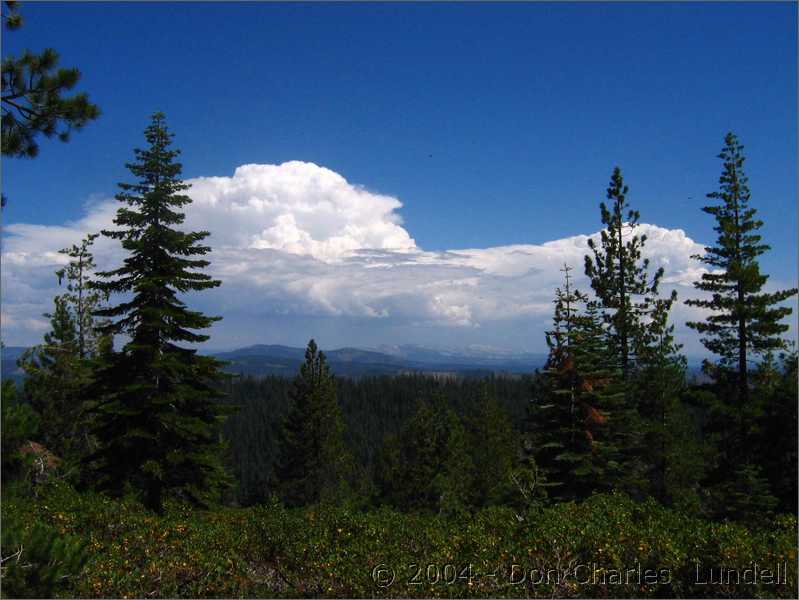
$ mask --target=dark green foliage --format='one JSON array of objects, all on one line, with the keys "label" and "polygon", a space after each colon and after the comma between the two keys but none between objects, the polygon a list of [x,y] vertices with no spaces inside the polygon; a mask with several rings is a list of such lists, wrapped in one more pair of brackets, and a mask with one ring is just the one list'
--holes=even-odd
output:
[{"label": "dark green foliage", "polygon": [[438,510],[438,497],[433,486],[433,479],[440,470],[444,454],[447,435],[444,415],[436,412],[429,402],[419,399],[415,413],[399,434],[387,436],[377,464],[376,478],[378,488],[384,501],[402,510]]},{"label": "dark green foliage", "polygon": [[[97,118],[101,112],[97,106],[89,102],[87,94],[83,93],[68,95],[80,79],[80,71],[75,68],[58,68],[59,55],[55,50],[47,48],[40,55],[27,50],[19,58],[7,55],[3,58],[1,71],[2,83],[2,155],[16,157],[36,157],[39,147],[36,138],[41,134],[48,138],[56,136],[62,141],[68,141],[71,131],[81,129],[86,123]],[[8,30],[18,29],[22,24],[17,2],[4,2],[3,22]]]},{"label": "dark green foliage", "polygon": [[[764,420],[765,396],[753,393],[749,402],[741,406],[729,400],[737,395],[738,385],[736,372],[728,369],[716,368],[706,361],[705,372],[713,381],[692,388],[687,395],[689,402],[698,408],[701,419],[701,432],[704,439],[713,449],[707,452],[704,467],[707,475],[702,482],[705,497],[703,501],[705,511],[715,518],[734,518],[751,517],[753,506],[769,507],[773,505],[772,495],[759,463],[763,454],[761,430]],[[791,441],[769,440],[766,444],[795,445],[795,436]],[[790,457],[780,457],[780,463]],[[753,495],[748,500],[743,499],[748,494]],[[759,501],[754,495],[763,495]],[[795,496],[791,501],[795,506]]]},{"label": "dark green foliage", "polygon": [[44,343],[27,351],[20,359],[19,363],[26,373],[24,388],[25,399],[41,417],[41,440],[46,448],[61,458],[76,459],[87,447],[87,435],[82,418],[82,396],[90,377],[89,367],[79,356],[77,332],[73,315],[64,296],[57,296],[54,300],[55,308],[53,313],[45,316],[50,318],[51,329],[44,337]]},{"label": "dark green foliage", "polygon": [[475,472],[475,467],[469,452],[469,440],[467,432],[460,419],[453,410],[449,409],[446,413],[446,435],[444,447],[443,459],[433,479],[432,484],[440,513],[451,515],[463,514],[473,503],[473,491]]},{"label": "dark green foliage", "polygon": [[188,309],[178,295],[217,287],[220,282],[201,272],[210,262],[196,257],[206,255],[211,249],[200,243],[209,232],[183,232],[175,228],[186,219],[180,210],[192,201],[181,193],[189,187],[180,180],[181,164],[175,161],[179,151],[170,149],[171,139],[163,114],[156,113],[144,133],[149,147],[135,150],[136,162],[126,165],[138,182],[121,184],[117,200],[129,206],[120,208],[114,222],[123,229],[102,233],[119,241],[128,253],[121,268],[99,274],[104,280],[92,285],[100,294],[130,294],[122,303],[95,311],[96,316],[115,319],[99,329],[101,335],[125,334],[129,339],[120,352],[110,352],[96,372],[92,395],[93,432],[100,446],[87,460],[99,488],[119,496],[128,484],[142,493],[147,506],[159,511],[165,491],[175,489],[195,500],[224,479],[219,462],[220,445],[217,430],[223,412],[215,386],[222,378],[219,361],[177,344],[196,344],[207,340],[209,336],[191,331],[209,328],[220,317],[210,317]]},{"label": "dark green foliage", "polygon": [[2,379],[2,390],[0,393],[0,399],[4,405],[8,406],[16,404],[17,400],[17,396],[16,385],[14,381],[10,379]]},{"label": "dark green foliage", "polygon": [[601,232],[601,240],[599,248],[592,239],[587,242],[594,256],[585,256],[585,272],[602,307],[604,320],[611,330],[610,350],[617,359],[625,381],[635,366],[636,339],[642,334],[642,320],[651,310],[652,298],[657,292],[663,269],[658,268],[650,280],[648,271],[650,259],[641,259],[641,253],[646,241],[646,236],[631,235],[640,218],[639,212],[630,208],[627,196],[629,189],[624,183],[620,169],[615,167],[607,191],[607,199],[613,203],[609,210],[603,201],[600,205],[602,223],[606,226]]},{"label": "dark green foliage", "polygon": [[3,2],[4,9],[3,18],[3,23],[7,29],[12,31],[17,29],[22,26],[23,22],[22,16],[19,12],[19,2],[15,0],[7,0]]},{"label": "dark green foliage", "polygon": [[638,408],[642,421],[644,435],[642,453],[646,468],[644,489],[660,501],[668,505],[676,505],[687,510],[699,511],[699,485],[705,474],[711,456],[709,444],[702,441],[694,413],[684,402],[686,359],[680,352],[682,346],[674,341],[674,325],[669,323],[669,313],[676,296],[674,292],[668,300],[657,299],[638,348],[639,365],[634,380],[634,394],[639,399]]},{"label": "dark green foliage", "polygon": [[625,460],[628,449],[637,446],[630,442],[636,434],[636,414],[627,401],[619,372],[608,346],[608,338],[603,329],[595,303],[586,303],[586,296],[572,288],[567,266],[565,288],[556,290],[554,328],[546,334],[550,353],[545,369],[545,393],[531,402],[529,418],[530,446],[537,465],[545,471],[549,496],[559,499],[582,499],[594,492],[621,486],[623,481],[637,473],[638,467],[635,457]]},{"label": "dark green foliage", "polygon": [[[556,289],[555,309],[553,319],[554,329],[545,334],[550,353],[544,369],[544,392],[533,398],[529,405],[527,428],[529,436],[528,446],[536,464],[547,472],[547,487],[558,488],[570,481],[570,489],[548,490],[553,497],[570,497],[587,494],[594,484],[592,480],[601,477],[601,470],[593,443],[596,429],[605,417],[584,401],[585,391],[581,385],[581,365],[575,364],[575,354],[583,337],[577,335],[580,325],[589,325],[584,320],[580,321],[580,304],[587,302],[587,297],[571,287],[570,267],[565,265],[563,271],[565,275],[565,287]],[[588,485],[581,485],[573,476],[575,470],[580,473],[579,479],[589,479]],[[589,416],[595,417],[587,422]]]},{"label": "dark green foliage", "polygon": [[797,514],[797,380],[797,353],[793,351],[781,354],[779,361],[769,354],[754,373],[754,395],[763,401],[763,412],[758,422],[758,426],[751,451],[769,482],[771,491],[779,500],[779,511]]},{"label": "dark green foliage", "polygon": [[764,223],[755,218],[756,210],[749,205],[750,191],[743,167],[744,163],[743,147],[733,133],[728,133],[719,157],[723,162],[723,170],[719,180],[719,190],[710,193],[706,196],[721,203],[702,207],[703,211],[716,219],[715,231],[719,234],[715,246],[705,247],[705,255],[693,256],[707,265],[712,271],[703,274],[700,280],[694,283],[696,288],[713,295],[709,298],[687,300],[686,304],[713,311],[705,320],[687,324],[702,336],[701,340],[709,351],[719,356],[719,368],[734,369],[737,374],[737,389],[733,390],[739,407],[749,399],[748,362],[750,354],[762,355],[786,347],[781,335],[789,329],[781,320],[792,312],[791,307],[778,305],[798,292],[796,288],[768,293],[761,291],[769,276],[760,273],[757,257],[770,249],[757,232]]},{"label": "dark green foliage", "polygon": [[237,481],[236,497],[239,503],[246,505],[266,502],[275,491],[273,477],[278,454],[282,425],[288,412],[290,398],[291,380],[274,376],[261,379],[245,378],[238,381],[230,381],[225,387],[224,402],[239,409],[226,420],[223,427],[223,435],[229,442],[228,466]]},{"label": "dark green foliage", "polygon": [[2,537],[2,596],[6,598],[55,598],[57,593],[70,589],[75,579],[80,576],[84,565],[90,557],[85,544],[79,537],[71,535],[59,536],[54,528],[38,522],[30,525],[16,518],[3,518]]},{"label": "dark green foliage", "polygon": [[517,503],[519,492],[511,479],[521,452],[521,442],[519,433],[513,429],[513,425],[507,413],[497,399],[494,391],[486,380],[477,403],[476,409],[465,421],[469,435],[469,446],[474,468],[474,483],[473,504],[479,507]]},{"label": "dark green foliage", "polygon": [[471,489],[473,478],[473,464],[466,448],[466,433],[459,417],[445,404],[441,395],[436,393],[431,402],[420,399],[417,403],[416,412],[399,434],[387,436],[376,469],[376,482],[382,500],[401,510],[410,510],[455,512],[465,509],[471,502]]},{"label": "dark green foliage", "polygon": [[577,497],[582,497],[588,491],[630,490],[638,488],[640,475],[640,425],[638,414],[622,381],[623,375],[617,366],[606,331],[602,328],[599,307],[593,302],[588,302],[582,315],[577,319],[573,343],[567,354],[572,356],[574,373],[569,376],[576,380],[578,406],[582,408],[582,431],[589,445],[593,460],[584,460],[576,453],[577,462],[571,471],[577,478]]},{"label": "dark green foliage", "polygon": [[55,310],[51,315],[45,315],[51,320],[51,331],[44,335],[44,343],[29,350],[20,358],[19,363],[26,373],[24,392],[25,398],[42,418],[41,440],[47,449],[74,466],[92,447],[88,421],[84,412],[83,400],[87,387],[91,381],[93,364],[99,359],[98,352],[101,342],[96,333],[96,325],[92,312],[99,307],[103,295],[89,289],[89,278],[94,267],[93,258],[89,248],[97,235],[90,235],[80,244],[59,251],[71,258],[67,266],[56,272],[60,283],[66,280],[67,292],[54,298]]},{"label": "dark green foliage", "polygon": [[763,474],[763,470],[760,465],[747,462],[726,473],[722,482],[712,487],[710,492],[711,496],[710,500],[711,510],[716,518],[727,518],[737,521],[749,523],[758,523],[768,520],[773,517],[774,511],[778,504],[778,499],[771,494],[769,483]]},{"label": "dark green foliage", "polygon": [[461,381],[461,390],[476,393],[467,405],[456,411],[446,396],[444,386],[431,390],[428,399],[421,397],[416,402],[416,411],[399,430],[386,435],[374,468],[374,480],[379,493],[378,503],[387,503],[403,511],[421,510],[454,514],[484,506],[500,504],[520,505],[525,503],[514,477],[523,479],[528,473],[518,464],[521,447],[520,436],[496,396],[495,380],[488,379],[467,384]]},{"label": "dark green foliage", "polygon": [[323,501],[338,501],[347,496],[354,478],[352,457],[344,441],[342,419],[336,395],[336,385],[323,353],[319,352],[314,340],[310,340],[306,350],[305,361],[293,383],[290,406],[279,444],[279,455],[275,471],[275,483],[282,499],[289,505],[296,506]]},{"label": "dark green foliage", "polygon": [[[461,418],[471,439],[481,439],[494,421],[490,416],[481,433],[482,421],[481,412],[485,409],[484,394],[496,399],[497,411],[506,415],[512,426],[521,425],[536,377],[529,375],[518,377],[462,378],[441,380],[419,375],[407,375],[396,377],[384,376],[353,379],[336,377],[337,395],[343,419],[345,443],[352,451],[356,465],[361,467],[369,479],[379,479],[377,461],[386,436],[397,436],[413,416],[419,398],[431,398],[438,393]],[[226,383],[224,402],[239,409],[224,422],[223,432],[230,445],[229,464],[238,481],[237,500],[245,505],[267,501],[275,490],[271,477],[278,450],[279,435],[288,412],[292,380],[273,376],[257,380],[247,377]],[[492,468],[503,462],[510,447],[489,450],[487,444],[477,442],[469,449],[473,461],[491,461]],[[494,475],[486,475],[482,485],[479,481],[482,476],[478,471],[476,486],[493,485]],[[519,500],[514,492],[512,500]]]},{"label": "dark green foliage", "polygon": [[15,403],[13,395],[14,383],[3,381],[2,423],[0,427],[2,431],[2,447],[0,451],[2,455],[2,483],[4,487],[12,481],[24,475],[26,461],[20,450],[24,443],[38,436],[41,418],[28,404]]},{"label": "dark green foliage", "polygon": [[[629,191],[617,166],[613,173],[606,197],[614,202],[610,210],[604,203],[600,204],[603,225],[600,247],[588,240],[594,257],[585,256],[585,272],[597,297],[610,336],[608,351],[616,360],[624,381],[624,431],[619,429],[620,421],[616,419],[615,432],[622,435],[619,439],[619,458],[624,477],[623,488],[636,495],[652,493],[664,501],[669,494],[667,480],[683,482],[670,492],[683,500],[690,495],[702,470],[688,475],[697,463],[688,459],[694,449],[696,433],[689,414],[680,406],[679,399],[684,380],[684,361],[673,341],[668,315],[676,297],[675,291],[667,298],[659,298],[658,290],[664,271],[661,266],[650,275],[649,260],[641,257],[647,236],[633,234],[640,217],[639,212],[630,208],[627,197]],[[679,474],[669,474],[676,468]]]},{"label": "dark green foliage", "polygon": [[[746,524],[714,523],[663,507],[652,501],[638,503],[623,495],[597,495],[581,503],[564,503],[541,509],[519,522],[517,510],[494,506],[465,518],[460,515],[405,514],[387,509],[361,511],[329,504],[289,510],[277,504],[243,509],[195,511],[169,500],[164,515],[153,515],[134,502],[112,500],[89,493],[79,495],[62,484],[48,486],[40,502],[6,498],[2,505],[3,524],[12,521],[56,527],[60,535],[75,535],[87,544],[89,559],[79,576],[66,579],[62,595],[72,597],[200,598],[209,597],[585,597],[796,597],[796,518],[784,515],[755,528]],[[711,568],[781,568],[780,583],[748,584],[704,584],[697,580],[697,559],[705,577]],[[572,577],[529,586],[529,569],[572,569],[578,563],[600,568],[595,580],[583,567],[578,586]],[[667,569],[671,577],[656,583],[638,582],[637,564],[643,569]],[[395,568],[395,581],[386,587],[377,586],[373,574],[379,564]],[[523,565],[528,581],[511,583],[512,564]],[[626,569],[635,569],[632,581],[624,581]]]}]

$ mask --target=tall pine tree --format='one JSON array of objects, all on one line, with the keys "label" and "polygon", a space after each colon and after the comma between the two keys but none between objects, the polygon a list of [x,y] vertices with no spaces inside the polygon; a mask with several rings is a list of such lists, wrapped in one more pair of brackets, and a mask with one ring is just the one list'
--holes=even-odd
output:
[{"label": "tall pine tree", "polygon": [[291,402],[279,445],[279,454],[275,472],[275,478],[281,497],[288,505],[296,506],[323,501],[339,501],[346,497],[351,488],[354,468],[352,457],[344,441],[344,428],[336,393],[336,384],[325,357],[312,338],[307,346],[304,363],[294,381],[291,396]]},{"label": "tall pine tree", "polygon": [[652,299],[657,292],[663,269],[657,269],[650,280],[649,273],[649,260],[640,256],[647,239],[646,235],[637,236],[634,231],[640,217],[639,212],[630,208],[627,198],[629,188],[624,182],[620,169],[615,167],[607,191],[607,199],[613,202],[609,209],[604,202],[600,203],[601,219],[605,227],[600,234],[600,247],[590,238],[588,244],[593,256],[585,255],[585,272],[597,297],[601,302],[605,320],[612,330],[611,350],[618,359],[623,378],[627,381],[634,367],[636,339],[641,334],[642,320],[652,309]]},{"label": "tall pine tree", "polygon": [[705,254],[693,256],[711,268],[693,285],[699,290],[709,293],[712,297],[687,300],[685,304],[711,310],[711,314],[703,321],[689,322],[688,326],[694,329],[702,336],[701,341],[710,352],[719,356],[721,369],[733,369],[737,380],[736,395],[740,406],[749,400],[749,359],[751,354],[760,355],[786,347],[781,335],[789,329],[781,320],[792,312],[791,307],[779,305],[798,292],[796,288],[768,293],[761,291],[769,276],[761,274],[757,258],[769,249],[757,232],[763,225],[762,221],[755,218],[756,210],[750,206],[750,191],[744,169],[743,147],[732,132],[726,134],[724,147],[718,157],[724,162],[718,190],[707,194],[708,198],[720,203],[702,207],[703,211],[717,219],[714,229],[718,234],[716,245],[705,248]]},{"label": "tall pine tree", "polygon": [[223,414],[214,385],[221,377],[219,361],[178,344],[204,343],[209,336],[191,331],[206,329],[217,319],[189,309],[178,294],[215,288],[220,282],[201,272],[210,263],[201,257],[211,250],[200,243],[209,232],[184,232],[175,228],[186,218],[181,209],[192,201],[181,193],[190,187],[180,180],[182,165],[175,160],[180,151],[171,149],[172,136],[161,113],[155,113],[144,134],[149,147],[135,150],[136,161],[125,165],[138,180],[134,183],[121,183],[117,199],[128,206],[120,208],[114,221],[121,229],[102,233],[119,241],[128,253],[121,268],[97,274],[102,278],[93,288],[104,294],[130,294],[123,302],[94,312],[98,316],[112,319],[100,332],[129,338],[120,352],[111,352],[95,376],[94,431],[100,448],[87,458],[99,488],[120,495],[128,484],[141,493],[146,506],[160,512],[166,490],[180,490],[185,497],[198,501],[203,493],[223,478],[219,460],[218,426]]},{"label": "tall pine tree", "polygon": [[[728,133],[719,158],[724,161],[718,190],[706,195],[719,203],[703,207],[703,211],[715,217],[718,237],[715,246],[705,247],[705,254],[693,257],[711,267],[694,286],[710,297],[688,300],[686,304],[704,309],[710,313],[703,321],[689,322],[688,326],[696,330],[706,348],[719,357],[717,365],[706,362],[705,369],[714,379],[705,400],[708,416],[705,428],[717,441],[719,454],[717,462],[707,482],[711,507],[717,516],[747,519],[770,512],[778,503],[772,492],[762,461],[755,460],[753,454],[761,445],[765,414],[774,417],[767,386],[752,391],[751,371],[756,357],[767,358],[787,345],[781,336],[789,327],[780,321],[793,311],[781,303],[797,293],[796,288],[768,293],[762,290],[769,276],[760,273],[758,257],[769,249],[758,233],[763,223],[755,217],[757,211],[749,205],[751,196],[744,168],[743,147],[733,133]],[[791,419],[796,412],[783,404],[784,419]],[[769,369],[756,369],[757,379]],[[795,438],[786,444],[795,444]]]}]

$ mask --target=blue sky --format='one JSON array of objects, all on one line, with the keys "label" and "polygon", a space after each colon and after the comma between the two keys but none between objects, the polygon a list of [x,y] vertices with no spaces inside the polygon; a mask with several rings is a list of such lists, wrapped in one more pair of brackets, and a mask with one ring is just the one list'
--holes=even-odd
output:
[{"label": "blue sky", "polygon": [[[231,176],[239,165],[301,161],[325,167],[371,192],[400,199],[402,226],[425,252],[541,243],[595,232],[600,228],[598,207],[614,164],[621,166],[642,221],[670,230],[679,229],[699,244],[713,241],[712,220],[698,209],[719,178],[720,162],[716,157],[728,129],[736,132],[745,144],[753,203],[765,223],[763,234],[774,250],[762,259],[763,269],[779,281],[796,282],[796,3],[543,3],[471,4],[31,3],[22,5],[25,27],[2,36],[4,54],[52,46],[60,52],[63,64],[82,69],[81,86],[104,113],[66,144],[44,141],[36,160],[3,160],[3,191],[11,201],[4,213],[4,223],[57,226],[86,217],[86,203],[112,196],[152,111],[164,110],[181,149],[185,177]],[[502,345],[504,334],[484,328],[451,342]],[[343,342],[368,320],[344,327],[330,339]],[[388,331],[362,338],[372,345],[390,336]],[[521,336],[508,347],[526,348]],[[263,341],[293,341],[288,334]],[[423,332],[406,341],[425,342]]]}]

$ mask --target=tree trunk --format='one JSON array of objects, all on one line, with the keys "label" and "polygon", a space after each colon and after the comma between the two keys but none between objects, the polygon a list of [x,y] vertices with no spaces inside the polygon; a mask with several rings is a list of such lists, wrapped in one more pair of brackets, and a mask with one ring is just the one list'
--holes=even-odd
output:
[{"label": "tree trunk", "polygon": [[620,329],[620,340],[621,366],[623,379],[627,382],[628,370],[628,347],[627,324],[626,301],[626,288],[625,281],[624,262],[622,217],[619,213],[618,218],[619,273],[620,317],[619,321]]},{"label": "tree trunk", "polygon": [[160,481],[151,480],[147,485],[145,493],[144,503],[145,507],[154,512],[160,514],[163,512],[162,497],[162,485]]},{"label": "tree trunk", "polygon": [[[744,315],[739,315],[738,324],[739,349],[738,366],[738,377],[740,401],[742,405],[748,402],[749,396],[748,375],[747,354],[746,331],[746,321]],[[739,305],[742,311],[744,304],[744,298],[743,291],[739,283],[738,290],[738,299]]]}]

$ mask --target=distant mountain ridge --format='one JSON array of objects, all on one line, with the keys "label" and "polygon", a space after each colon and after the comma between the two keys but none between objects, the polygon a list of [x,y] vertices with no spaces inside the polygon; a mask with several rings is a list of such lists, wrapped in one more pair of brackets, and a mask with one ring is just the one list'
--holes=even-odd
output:
[{"label": "distant mountain ridge", "polygon": [[[378,349],[366,349],[347,347],[324,351],[333,372],[341,376],[355,377],[367,375],[394,375],[414,372],[435,374],[480,375],[492,372],[520,373],[531,372],[544,364],[547,355],[539,354],[498,355],[434,350],[417,346],[385,346]],[[278,345],[259,344],[231,351],[211,353],[219,359],[228,362],[226,370],[233,373],[256,376],[275,375],[293,376],[304,359],[304,349]]]},{"label": "distant mountain ridge", "polygon": [[21,368],[17,366],[17,361],[28,348],[26,347],[6,346],[2,348],[2,364],[0,364],[0,374],[4,380],[9,379],[19,382],[24,378],[24,372]]},{"label": "distant mountain ridge", "polygon": [[[437,349],[415,345],[382,345],[376,348],[346,347],[324,351],[332,370],[336,375],[346,377],[359,377],[373,375],[398,375],[410,373],[419,373],[440,376],[483,376],[492,373],[515,375],[532,372],[543,367],[548,356],[543,353],[515,352],[480,346],[474,346],[463,349]],[[229,351],[200,351],[226,362],[225,370],[229,373],[259,377],[273,375],[294,377],[304,359],[305,348],[280,345],[257,344]],[[15,363],[27,347],[4,347],[2,359],[2,377],[21,381],[25,374]],[[697,375],[698,363],[689,362],[689,374]]]},{"label": "distant mountain ridge", "polygon": [[462,349],[436,349],[424,346],[409,344],[402,345],[379,345],[375,350],[381,353],[413,360],[427,361],[435,363],[444,363],[470,361],[475,361],[481,363],[502,362],[512,362],[537,361],[542,357],[547,358],[545,353],[514,352],[485,346],[472,345]]}]

